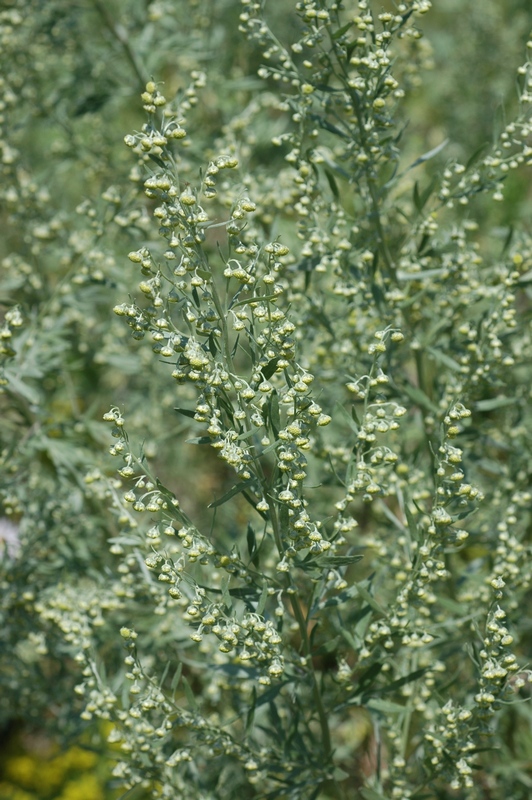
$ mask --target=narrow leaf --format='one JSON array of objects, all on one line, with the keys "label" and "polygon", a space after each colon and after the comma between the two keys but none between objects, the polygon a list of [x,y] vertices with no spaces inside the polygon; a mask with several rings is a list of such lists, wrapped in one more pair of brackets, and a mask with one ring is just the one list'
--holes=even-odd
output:
[{"label": "narrow leaf", "polygon": [[[356,641],[349,631],[343,626],[340,630],[341,635],[353,650],[356,652],[358,647]],[[329,605],[329,601],[323,606]]]},{"label": "narrow leaf", "polygon": [[470,157],[466,163],[465,168],[466,172],[474,165],[480,156],[484,151],[490,147],[490,142],[485,142],[477,148]]},{"label": "narrow leaf", "polygon": [[416,404],[432,413],[438,413],[439,409],[419,387],[412,386],[410,383],[406,383],[401,387],[411,400],[413,400]]},{"label": "narrow leaf", "polygon": [[386,610],[375,600],[367,589],[360,584],[356,584],[356,590],[359,595],[375,610],[383,616],[386,617],[388,616]]},{"label": "narrow leaf", "polygon": [[379,694],[383,694],[388,693],[394,691],[402,686],[414,681],[423,676],[428,668],[421,668],[412,672],[405,676],[394,681],[387,686],[379,690]]},{"label": "narrow leaf", "polygon": [[415,160],[405,171],[405,172],[412,169],[420,164],[425,162],[431,159],[440,153],[446,146],[449,142],[449,139],[445,139],[444,141],[434,148],[428,151],[424,154]]},{"label": "narrow leaf", "polygon": [[149,153],[148,155],[150,159],[156,163],[161,168],[166,170],[167,166],[167,165],[159,156]]},{"label": "narrow leaf", "polygon": [[250,706],[247,714],[245,730],[247,735],[249,735],[253,727],[257,699],[257,695],[255,685],[252,688],[252,696]]},{"label": "narrow leaf", "polygon": [[403,713],[405,710],[405,706],[390,701],[377,698],[371,698],[366,704],[369,709],[381,712],[381,713],[390,714]]},{"label": "narrow leaf", "polygon": [[258,596],[258,591],[257,587],[253,586],[248,586],[244,587],[237,587],[229,590],[229,595],[236,598],[245,600],[250,598],[256,601]]},{"label": "narrow leaf", "polygon": [[230,575],[226,575],[228,576],[222,580],[221,589],[223,602],[228,610],[232,609],[233,605],[229,591]]},{"label": "narrow leaf", "polygon": [[255,532],[251,524],[248,522],[246,537],[247,541],[248,553],[251,559],[254,555],[257,547],[256,541],[256,537]]},{"label": "narrow leaf", "polygon": [[320,115],[316,114],[311,114],[310,116],[312,120],[318,124],[321,128],[330,132],[344,139],[349,139],[349,135],[336,126],[330,122],[324,117]]},{"label": "narrow leaf", "polygon": [[208,508],[215,508],[224,504],[230,499],[240,493],[251,487],[255,482],[255,478],[250,478],[234,486],[220,498],[216,500],[209,504]]},{"label": "narrow leaf", "polygon": [[199,707],[191,687],[189,682],[184,675],[181,680],[186,698],[189,705],[193,711],[197,712],[199,711]]},{"label": "narrow leaf", "polygon": [[[324,655],[330,653],[336,650],[341,638],[339,635],[317,648],[313,648],[313,656]],[[317,627],[319,626],[315,625],[312,631],[313,634]]]},{"label": "narrow leaf", "polygon": [[[325,92],[332,93],[337,93],[343,90],[335,88],[328,86],[327,84],[321,83],[323,84],[317,84],[316,83],[315,88]],[[318,115],[314,115],[312,116],[316,116]]]},{"label": "narrow leaf", "polygon": [[40,397],[38,391],[18,378],[13,370],[6,368],[4,372],[5,377],[8,381],[10,392],[14,392],[19,394],[31,403],[36,405],[39,403]]},{"label": "narrow leaf", "polygon": [[278,736],[281,741],[284,741],[285,737],[285,733],[283,727],[281,718],[275,704],[272,699],[269,703],[269,715],[271,723]]},{"label": "narrow leaf", "polygon": [[421,214],[429,198],[433,192],[436,185],[436,179],[433,178],[425,189],[421,193],[419,190],[419,183],[416,181],[414,185],[413,194],[414,205],[419,213]]},{"label": "narrow leaf", "polygon": [[180,661],[172,680],[171,687],[171,693],[173,696],[179,684],[181,677],[183,665]]},{"label": "narrow leaf", "polygon": [[414,204],[418,212],[421,213],[423,207],[420,199],[418,182],[416,181],[415,180],[413,191],[413,198]]},{"label": "narrow leaf", "polygon": [[461,373],[462,369],[461,365],[452,358],[446,354],[432,347],[426,347],[426,351],[432,355],[434,359],[450,369]]},{"label": "narrow leaf", "polygon": [[382,670],[383,664],[379,662],[373,664],[362,674],[358,680],[356,696],[358,696],[371,687]]},{"label": "narrow leaf", "polygon": [[170,501],[174,501],[176,499],[174,493],[162,484],[160,480],[156,478],[156,484],[158,491],[170,500]]},{"label": "narrow leaf", "polygon": [[213,440],[210,436],[202,436],[200,437],[196,437],[186,440],[186,443],[198,445],[204,445],[211,444]]},{"label": "narrow leaf", "polygon": [[277,392],[274,390],[271,394],[269,402],[269,416],[271,428],[273,435],[277,440],[281,424],[280,419],[279,400]]},{"label": "narrow leaf", "polygon": [[359,426],[352,415],[339,403],[336,403],[335,410],[338,410],[344,420],[355,433],[358,433],[359,429]]},{"label": "narrow leaf", "polygon": [[339,190],[334,176],[330,170],[326,169],[324,171],[332,193],[336,200],[339,198]]},{"label": "narrow leaf", "polygon": [[335,767],[334,771],[333,772],[333,779],[337,781],[341,781],[345,780],[350,777],[349,773],[345,772],[344,770],[339,767]]},{"label": "narrow leaf", "polygon": [[498,396],[499,397],[477,401],[475,404],[475,410],[485,412],[512,405],[518,402],[518,398],[514,397]]},{"label": "narrow leaf", "polygon": [[423,234],[419,244],[417,250],[418,255],[421,255],[423,252],[430,239],[429,235],[425,233],[426,234]]},{"label": "narrow leaf", "polygon": [[264,378],[264,380],[268,380],[277,370],[277,365],[281,357],[273,357],[268,363],[265,367],[263,367],[261,371]]},{"label": "narrow leaf", "polygon": [[234,358],[238,349],[240,334],[238,334],[235,341],[233,348],[231,352],[231,357]]},{"label": "narrow leaf", "polygon": [[262,590],[257,607],[256,612],[258,615],[262,615],[264,611],[266,604],[268,596],[268,585],[265,583]]},{"label": "narrow leaf", "polygon": [[337,40],[343,36],[354,24],[354,22],[352,21],[345,24],[332,34],[332,36],[333,40]]},{"label": "narrow leaf", "polygon": [[287,535],[290,528],[290,521],[288,509],[288,505],[282,504],[279,510],[279,518],[281,533],[283,535]]},{"label": "narrow leaf", "polygon": [[321,568],[335,568],[341,566],[345,566],[356,563],[362,559],[363,555],[359,554],[357,555],[333,556],[317,559],[314,563]]},{"label": "narrow leaf", "polygon": [[398,280],[406,282],[407,281],[419,281],[441,276],[446,270],[443,268],[436,268],[430,270],[411,272],[407,272],[400,270],[397,271],[397,276]]},{"label": "narrow leaf", "polygon": [[166,665],[164,669],[161,677],[159,683],[159,687],[163,687],[165,681],[171,665],[171,661],[167,661]]},{"label": "narrow leaf", "polygon": [[218,347],[217,345],[216,338],[212,332],[209,336],[208,341],[209,350],[212,356],[215,357],[218,351]]},{"label": "narrow leaf", "polygon": [[407,520],[409,531],[415,541],[418,537],[418,528],[416,520],[412,512],[407,503],[405,503],[404,508],[405,513]]},{"label": "narrow leaf", "polygon": [[176,407],[174,407],[174,410],[179,413],[189,418],[194,419],[195,415],[195,411],[194,410]]},{"label": "narrow leaf", "polygon": [[273,295],[265,295],[263,296],[259,295],[255,295],[251,297],[241,300],[230,305],[230,309],[232,309],[242,305],[253,303],[257,303],[271,300],[278,299],[278,295],[271,294]]}]

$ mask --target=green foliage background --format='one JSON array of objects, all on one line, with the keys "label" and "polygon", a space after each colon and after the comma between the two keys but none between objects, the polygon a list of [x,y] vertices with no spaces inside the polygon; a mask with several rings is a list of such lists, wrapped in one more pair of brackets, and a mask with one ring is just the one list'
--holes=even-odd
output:
[{"label": "green foliage background", "polygon": [[[158,595],[147,580],[136,593],[122,578],[124,524],[117,507],[116,461],[107,454],[110,434],[102,416],[114,405],[124,410],[128,433],[163,484],[176,494],[198,528],[209,530],[213,514],[206,507],[234,485],[233,472],[203,448],[183,444],[199,427],[172,410],[182,403],[165,367],[144,342],[137,342],[112,308],[138,294],[138,268],[126,254],[157,241],[152,202],[141,196],[145,174],[124,144],[124,135],[141,129],[145,119],[138,97],[152,79],[170,101],[177,93],[185,105],[190,144],[180,166],[180,181],[196,185],[199,168],[232,146],[239,154],[241,185],[260,208],[255,227],[266,241],[278,238],[297,255],[300,247],[283,177],[286,149],[271,145],[291,125],[271,100],[279,85],[256,74],[263,62],[261,47],[238,32],[241,5],[233,0],[76,2],[13,0],[0,8],[1,117],[0,244],[0,308],[6,319],[2,336],[0,539],[5,542],[0,564],[0,723],[12,743],[18,730],[43,732],[64,751],[76,743],[105,753],[109,722],[94,724],[80,691],[79,641],[90,640],[90,656],[109,689],[123,696],[123,646],[118,631],[123,624],[135,627],[155,661],[174,649],[172,620],[153,616]],[[488,574],[509,578],[507,610],[522,676],[531,658],[530,622],[522,612],[530,601],[530,323],[532,271],[530,170],[524,165],[506,178],[503,203],[493,203],[489,192],[441,212],[448,236],[437,259],[472,230],[489,271],[496,303],[511,292],[517,328],[505,330],[478,358],[488,364],[482,379],[467,386],[474,420],[462,435],[472,454],[467,468],[486,496],[467,546],[445,552],[445,566],[453,578],[441,590],[444,608],[457,617],[469,613],[459,591],[463,575],[472,575],[480,587]],[[399,50],[398,69],[408,90],[399,112],[401,168],[449,140],[399,192],[394,203],[416,221],[416,199],[453,159],[466,163],[476,151],[481,158],[517,113],[516,70],[525,61],[532,17],[527,1],[441,0],[418,22],[426,37]],[[411,400],[404,448],[412,475],[427,468],[426,438],[438,428],[437,420],[456,371],[457,317],[474,324],[498,313],[489,302],[470,313],[457,302],[451,280],[435,275],[406,283],[413,308],[408,340],[426,341],[423,385],[413,376],[417,356],[405,357],[395,383]],[[529,683],[524,682],[503,699],[504,710],[493,730],[496,757],[478,752],[474,790],[453,786],[446,776],[403,797],[527,798],[532,784],[529,702]],[[336,317],[347,350],[331,362],[323,351],[331,342],[314,318],[320,303],[302,304],[302,327],[326,387],[331,370],[342,370],[352,352],[359,357],[379,329],[391,324],[366,284],[351,331]],[[339,732],[339,767],[354,775],[365,800],[378,800],[387,789],[373,781],[371,723],[365,710],[333,720]],[[461,659],[476,660],[479,647],[473,626],[445,632],[453,680],[461,681]],[[378,550],[381,528],[397,533],[382,511],[359,501],[360,540],[349,545]],[[247,524],[245,504],[239,497],[217,510],[216,527],[228,551]],[[264,5],[271,28],[284,42],[297,39],[301,24],[293,7],[273,0]],[[23,785],[7,761],[1,791],[12,800],[73,796]],[[386,729],[406,696],[399,687],[384,689],[370,712]],[[322,177],[322,192],[338,192],[348,215],[360,213],[354,184],[328,187]],[[115,796],[119,782],[103,774],[97,785],[80,789],[86,799]],[[365,588],[375,566],[370,556],[347,575]],[[351,428],[335,414],[329,461]],[[145,792],[159,791],[161,778],[153,764],[147,766]],[[191,666],[188,679],[200,696],[210,681]],[[198,789],[198,797],[229,797],[223,783]],[[236,772],[227,776],[249,797],[263,797]],[[395,589],[383,573],[379,601],[392,603]],[[395,572],[393,536],[387,531],[385,560]],[[206,72],[206,84],[190,90],[194,72]],[[318,641],[316,657],[327,661],[329,642]],[[217,234],[210,233],[205,248],[216,254]],[[337,501],[337,487],[329,473],[327,493]],[[444,683],[436,676],[435,696],[445,695]],[[311,797],[309,787],[297,794],[277,796]],[[415,750],[419,730],[405,750]],[[505,290],[505,275],[518,271]],[[336,796],[324,785],[322,798]],[[190,659],[190,642],[180,648]],[[216,212],[225,214],[223,195]]]}]

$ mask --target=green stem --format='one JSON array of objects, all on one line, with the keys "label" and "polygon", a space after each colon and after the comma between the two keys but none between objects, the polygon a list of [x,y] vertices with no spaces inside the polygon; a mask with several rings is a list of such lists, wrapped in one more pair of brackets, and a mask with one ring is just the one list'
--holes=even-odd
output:
[{"label": "green stem", "polygon": [[[222,303],[215,284],[215,279],[211,272],[210,290],[211,290],[213,300],[218,316],[220,325],[222,330],[223,355],[232,376],[235,374],[229,339],[228,327],[226,321],[227,317],[227,313],[222,306]],[[206,269],[210,271],[210,267],[206,264]]]},{"label": "green stem", "polygon": [[282,558],[284,553],[284,549],[282,541],[278,518],[275,506],[274,505],[274,501],[270,499],[269,504],[269,510],[270,518],[272,525],[275,543],[280,557]]},{"label": "green stem", "polygon": [[[422,351],[418,349],[414,353],[416,367],[418,386],[427,397],[432,401],[432,393],[430,385],[427,380],[424,357]],[[425,415],[423,412],[423,427],[425,438],[425,442],[431,463],[431,468],[435,483],[436,485],[435,464],[434,454],[431,445],[431,439],[425,419]]]},{"label": "green stem", "polygon": [[[211,278],[210,287],[214,304],[217,312],[222,332],[222,354],[229,370],[232,382],[234,380],[235,370],[233,359],[231,353],[231,347],[227,322],[228,315],[222,304],[222,301],[216,287],[215,280],[206,257],[202,252],[200,255],[204,261],[205,270],[211,271]],[[254,463],[253,469],[266,495],[267,492],[266,481],[263,466],[259,458]],[[248,432],[254,429],[250,420],[250,414],[248,405],[244,404],[244,409],[246,416],[246,424]],[[280,548],[281,544],[280,535],[276,539],[276,543]]]},{"label": "green stem", "polygon": [[332,747],[328,719],[323,705],[322,698],[318,684],[316,674],[312,660],[310,641],[307,628],[307,620],[302,610],[297,595],[292,595],[290,600],[296,619],[298,623],[303,644],[304,652],[308,662],[312,684],[312,691],[322,733],[322,742],[326,761],[330,761],[332,754]]},{"label": "green stem", "polygon": [[[322,733],[322,740],[326,761],[330,761],[332,754],[332,747],[328,719],[323,704],[312,660],[311,647],[307,629],[307,621],[301,607],[297,594],[290,595],[290,600],[299,629],[303,645],[303,650],[309,666],[312,685],[312,691]],[[281,558],[284,552],[278,518],[273,502],[270,502],[270,517],[272,524],[275,542]]]},{"label": "green stem", "polygon": [[[379,250],[386,266],[389,277],[395,278],[395,266],[388,247],[381,217],[379,197],[376,185],[376,177],[368,172],[366,180],[370,194]],[[329,30],[333,53],[340,70],[340,75],[335,69],[335,74],[344,85],[345,90],[349,94],[355,110],[357,128],[361,145],[365,148],[367,144],[367,138],[360,101],[357,91],[349,86],[348,82],[349,76],[346,69],[345,60],[333,36]]]},{"label": "green stem", "polygon": [[395,266],[389,251],[382,223],[379,205],[379,198],[376,189],[375,180],[372,176],[368,176],[367,182],[371,197],[379,248],[381,254],[386,265],[390,277],[395,277]]}]

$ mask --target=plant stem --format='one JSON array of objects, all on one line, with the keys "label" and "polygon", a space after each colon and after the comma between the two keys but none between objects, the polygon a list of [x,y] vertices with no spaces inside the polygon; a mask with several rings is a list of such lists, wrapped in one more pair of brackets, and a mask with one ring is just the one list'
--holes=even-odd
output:
[{"label": "plant stem", "polygon": [[305,655],[308,661],[312,683],[312,690],[318,716],[322,733],[322,740],[324,753],[326,761],[330,761],[332,754],[332,749],[329,725],[327,715],[324,708],[321,694],[312,660],[311,649],[307,626],[307,621],[301,607],[297,594],[294,594],[290,600],[296,619],[298,623],[302,639]]},{"label": "plant stem", "polygon": [[[308,663],[312,684],[312,691],[322,733],[322,739],[324,752],[326,761],[329,761],[332,755],[332,749],[330,732],[328,720],[323,704],[312,659],[311,647],[307,629],[307,621],[301,607],[297,594],[290,595],[290,600],[299,629],[303,645],[304,653]],[[284,551],[279,527],[279,523],[275,508],[270,503],[270,515],[275,541],[281,557]]]},{"label": "plant stem", "polygon": [[148,75],[139,61],[135,52],[131,46],[128,39],[127,32],[123,26],[114,22],[105,4],[99,0],[93,0],[93,4],[102,18],[107,28],[122,47],[127,59],[131,65],[138,80],[140,88],[143,90],[148,80]]}]

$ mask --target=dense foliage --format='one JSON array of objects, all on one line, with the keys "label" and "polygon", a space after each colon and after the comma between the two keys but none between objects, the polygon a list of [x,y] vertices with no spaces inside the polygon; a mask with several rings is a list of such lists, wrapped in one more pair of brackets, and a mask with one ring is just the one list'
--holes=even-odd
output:
[{"label": "dense foliage", "polygon": [[130,797],[176,798],[406,798],[525,799],[530,794],[530,624],[523,612],[531,598],[531,327],[532,239],[526,225],[532,145],[532,15],[524,1],[503,12],[498,3],[358,0],[127,2],[13,0],[0,11],[1,247],[0,544],[0,722],[45,730],[63,744],[88,741],[113,756],[113,785]]}]

